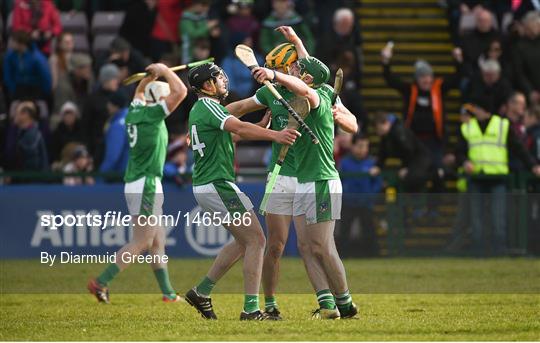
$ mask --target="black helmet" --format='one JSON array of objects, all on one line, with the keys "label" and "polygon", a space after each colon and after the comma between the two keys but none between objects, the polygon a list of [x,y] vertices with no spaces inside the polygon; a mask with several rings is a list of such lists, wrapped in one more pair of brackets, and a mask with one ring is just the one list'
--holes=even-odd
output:
[{"label": "black helmet", "polygon": [[188,76],[188,80],[190,85],[196,92],[205,94],[216,97],[216,94],[211,94],[204,90],[203,89],[203,83],[209,80],[215,82],[220,73],[225,77],[227,85],[227,93],[219,97],[224,99],[228,93],[228,84],[229,86],[228,78],[224,70],[217,65],[213,63],[205,63],[189,70]]}]

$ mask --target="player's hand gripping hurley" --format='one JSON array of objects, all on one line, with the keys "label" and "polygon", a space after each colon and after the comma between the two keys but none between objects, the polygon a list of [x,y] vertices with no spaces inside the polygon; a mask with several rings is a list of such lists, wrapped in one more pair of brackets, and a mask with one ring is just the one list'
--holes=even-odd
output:
[{"label": "player's hand gripping hurley", "polygon": [[[207,59],[199,61],[194,62],[187,64],[176,66],[169,68],[171,70],[175,72],[178,71],[186,69],[195,67],[202,64],[209,63],[214,61],[213,57]],[[137,82],[141,80],[147,76],[149,76],[149,72],[140,72],[142,73],[138,73],[131,75],[122,81],[123,85],[128,85]]]},{"label": "player's hand gripping hurley", "polygon": [[[270,175],[270,178],[267,184],[265,189],[265,193],[260,207],[260,213],[265,216],[266,212],[266,208],[269,196],[273,191],[275,184],[281,168],[289,149],[290,145],[283,145],[280,150],[278,158]],[[306,118],[310,111],[311,110],[309,102],[307,98],[301,97],[296,97],[291,100],[290,105],[295,111],[302,119]],[[299,123],[290,114],[287,128],[293,129],[297,129],[299,127]]]},{"label": "player's hand gripping hurley", "polygon": [[[314,144],[318,144],[319,140],[310,128],[306,125],[304,121],[298,114],[290,105],[281,95],[275,88],[273,84],[269,80],[265,80],[264,83],[275,97],[287,110],[292,117],[299,123],[299,127],[310,135],[311,139]],[[245,45],[241,44],[236,46],[235,51],[236,56],[240,59],[241,62],[245,65],[251,70],[254,68],[259,66],[252,49]]]}]

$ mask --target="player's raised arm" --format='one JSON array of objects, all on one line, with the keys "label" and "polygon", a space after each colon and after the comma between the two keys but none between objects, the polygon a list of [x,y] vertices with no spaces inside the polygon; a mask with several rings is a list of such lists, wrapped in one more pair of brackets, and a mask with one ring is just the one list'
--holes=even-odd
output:
[{"label": "player's raised arm", "polygon": [[349,133],[356,133],[358,130],[358,123],[355,116],[341,103],[336,103],[332,108],[332,113],[334,117],[334,120],[337,125],[344,130]]},{"label": "player's raised arm", "polygon": [[281,26],[277,28],[274,30],[278,31],[283,34],[286,39],[295,46],[299,60],[301,58],[305,58],[310,56],[302,41],[298,36],[292,27],[288,26]]},{"label": "player's raised arm", "polygon": [[266,80],[274,81],[279,83],[285,87],[298,96],[307,98],[310,103],[311,108],[318,108],[320,100],[318,95],[316,91],[308,86],[304,81],[299,78],[265,68],[261,67],[257,67],[252,70],[252,74],[258,82],[262,83]]},{"label": "player's raised arm", "polygon": [[155,64],[151,64],[145,69],[152,74],[158,77],[164,77],[170,88],[170,93],[164,99],[169,113],[175,110],[178,105],[184,100],[187,95],[187,88],[182,81],[175,72],[171,71],[166,65],[159,63]]},{"label": "player's raised arm", "polygon": [[248,140],[264,140],[273,141],[280,144],[292,145],[296,139],[300,134],[298,131],[290,129],[285,129],[281,131],[277,131],[266,129],[254,124],[248,122],[244,122],[234,117],[230,117],[226,121],[224,125],[225,130],[238,135],[242,138]]},{"label": "player's raised arm", "polygon": [[136,100],[145,101],[145,97],[144,94],[146,86],[151,82],[156,80],[158,78],[155,76],[150,74],[142,79],[137,86],[133,99],[134,100]]}]

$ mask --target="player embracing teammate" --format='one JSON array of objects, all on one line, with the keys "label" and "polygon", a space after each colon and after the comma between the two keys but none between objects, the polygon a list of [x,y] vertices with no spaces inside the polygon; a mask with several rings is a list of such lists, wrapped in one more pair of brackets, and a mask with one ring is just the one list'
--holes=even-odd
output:
[{"label": "player embracing teammate", "polygon": [[[234,147],[231,133],[250,140],[268,140],[283,144],[292,145],[299,135],[298,131],[287,129],[279,131],[269,130],[253,124],[241,121],[231,115],[219,102],[227,96],[229,83],[226,75],[220,67],[211,62],[191,69],[188,76],[190,85],[198,94],[199,98],[190,111],[188,125],[195,162],[193,177],[193,193],[200,207],[213,218],[218,218],[235,239],[223,247],[206,275],[197,286],[188,291],[185,297],[188,303],[196,308],[205,319],[217,319],[213,309],[210,295],[214,286],[219,280],[241,256],[244,256],[243,267],[245,296],[243,310],[240,315],[240,320],[260,320],[273,319],[260,311],[258,295],[266,240],[250,199],[235,185],[234,158]],[[241,218],[240,222],[231,221],[230,218]]]},{"label": "player embracing teammate", "polygon": [[[263,269],[263,281],[266,313],[277,319],[281,318],[275,295],[279,276],[279,261],[287,240],[290,223],[294,220],[298,241],[298,247],[320,306],[314,313],[314,318],[325,319],[350,318],[358,313],[349,293],[343,266],[336,249],[333,236],[335,220],[339,219],[341,204],[341,185],[333,158],[334,122],[349,132],[356,132],[358,128],[355,117],[338,101],[332,109],[329,100],[333,94],[333,88],[326,84],[329,77],[328,68],[321,62],[311,57],[292,28],[284,26],[278,28],[291,44],[287,43],[279,45],[266,56],[266,65],[291,76],[279,73],[263,69],[269,78],[276,83],[276,88],[285,99],[290,101],[297,96],[308,97],[312,110],[305,120],[319,138],[321,144],[313,145],[306,134],[290,148],[264,210],[268,231],[268,246]],[[267,87],[263,85],[253,97],[227,105],[228,110],[238,117],[266,107],[272,111],[272,129],[279,129],[287,126],[289,117],[287,110],[280,104],[275,102]],[[276,161],[281,146],[274,144],[272,148],[272,166]],[[258,82],[264,79],[263,71],[257,71]]]}]

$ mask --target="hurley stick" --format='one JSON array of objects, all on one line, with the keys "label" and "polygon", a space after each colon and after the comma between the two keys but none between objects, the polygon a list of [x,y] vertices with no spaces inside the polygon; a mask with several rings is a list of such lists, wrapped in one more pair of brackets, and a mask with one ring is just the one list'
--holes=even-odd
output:
[{"label": "hurley stick", "polygon": [[[169,68],[171,70],[176,72],[182,70],[195,67],[203,64],[213,62],[214,58],[212,57],[205,60],[198,61],[187,64],[176,66]],[[137,73],[130,76],[123,80],[122,82],[124,85],[128,85],[139,81],[149,75],[149,73],[145,72],[140,72],[142,73]]]}]

